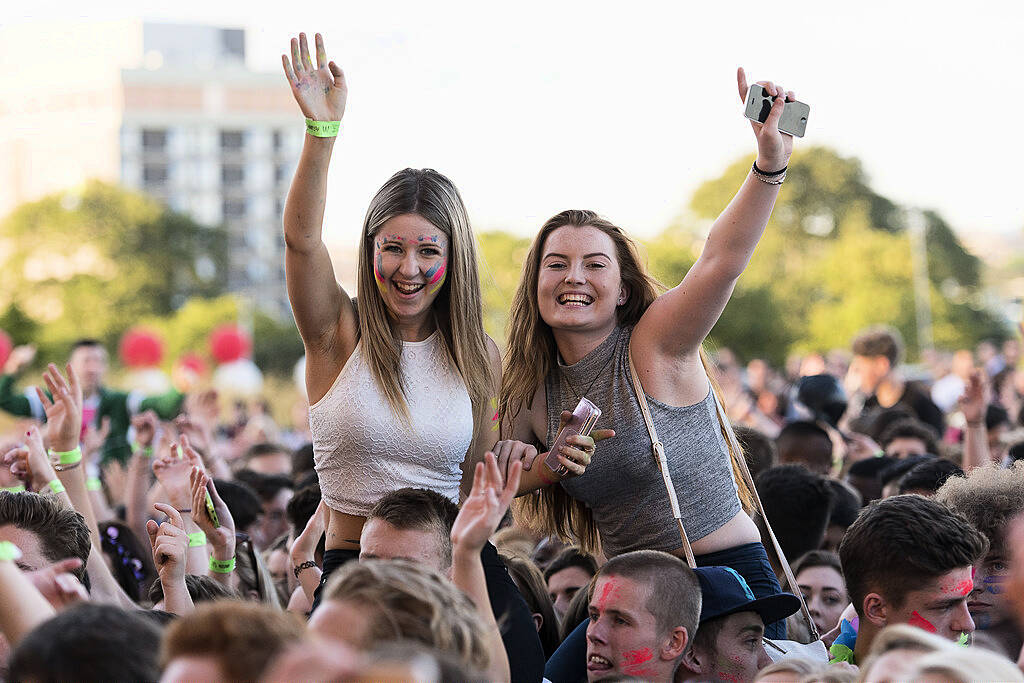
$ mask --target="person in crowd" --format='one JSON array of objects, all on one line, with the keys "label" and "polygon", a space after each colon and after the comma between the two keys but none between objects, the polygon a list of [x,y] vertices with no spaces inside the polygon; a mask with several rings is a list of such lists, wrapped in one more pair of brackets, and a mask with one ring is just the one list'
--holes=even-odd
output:
[{"label": "person in crowd", "polygon": [[289,526],[286,512],[287,506],[293,495],[293,482],[286,474],[264,474],[250,470],[242,470],[236,474],[236,479],[252,488],[261,501],[262,511],[259,521],[251,530],[253,542],[258,550],[262,551],[268,549],[283,535],[288,534]]},{"label": "person in crowd", "polygon": [[882,497],[887,498],[900,494],[900,483],[903,477],[918,465],[935,460],[937,456],[929,454],[909,456],[909,457],[893,461],[879,472],[878,476],[882,489]]},{"label": "person in crowd", "polygon": [[25,636],[13,651],[9,661],[9,679],[13,681],[32,681],[38,683],[63,683],[67,681],[157,681],[160,677],[158,655],[161,633],[155,622],[140,613],[108,605],[86,603],[67,608],[41,624]]},{"label": "person in crowd", "polygon": [[[451,533],[459,513],[459,508],[440,493],[426,489],[403,488],[385,495],[370,511],[360,537],[360,561],[375,559],[404,559],[430,568],[451,577],[453,566],[453,541]],[[528,605],[492,544],[486,544],[480,557],[484,568],[490,609],[502,625],[502,639],[515,680],[530,680],[540,675],[546,655]]]},{"label": "person in crowd", "polygon": [[[184,395],[173,389],[162,395],[147,397],[139,392],[124,392],[111,389],[104,385],[108,364],[108,354],[102,343],[94,339],[81,339],[72,344],[69,362],[80,381],[83,394],[83,429],[87,426],[98,428],[107,419],[107,435],[103,447],[103,461],[115,460],[124,464],[132,453],[127,438],[131,416],[152,409],[164,420],[172,419],[181,411]],[[43,399],[34,388],[30,388],[20,395],[15,391],[14,386],[18,374],[33,361],[36,352],[30,347],[19,347],[8,357],[0,377],[0,409],[17,416],[30,417],[44,422],[46,416]]]},{"label": "person in crowd", "polygon": [[[484,332],[475,242],[462,198],[450,180],[436,171],[407,169],[395,173],[370,201],[359,244],[356,304],[336,281],[331,261],[321,236],[328,169],[336,137],[318,129],[318,122],[340,122],[345,112],[348,90],[344,74],[327,56],[321,35],[315,37],[315,55],[310,53],[305,34],[291,40],[291,56],[282,55],[283,68],[299,108],[310,123],[284,212],[287,287],[294,317],[306,351],[305,375],[315,462],[325,502],[330,509],[322,581],[339,565],[358,557],[361,527],[372,506],[387,492],[410,486],[436,490],[455,502],[466,489],[474,467],[497,440],[492,401],[500,384],[500,353]],[[575,472],[583,472],[590,454],[571,447],[562,464]],[[533,473],[523,478],[526,491],[546,484]],[[577,436],[571,444],[593,451],[592,439]]]},{"label": "person in crowd", "polygon": [[860,670],[859,682],[864,683],[879,681],[909,681],[908,672],[915,662],[923,656],[932,653],[948,654],[957,650],[956,646],[945,639],[919,628],[903,624],[894,624],[883,629],[875,639]]},{"label": "person in crowd", "polygon": [[588,592],[589,621],[586,630],[586,668],[588,682],[617,677],[630,677],[658,683],[670,682],[687,647],[696,632],[701,609],[701,587],[694,572],[680,559],[661,551],[643,550],[617,555],[602,566]]},{"label": "person in crowd", "polygon": [[852,463],[844,480],[860,494],[863,504],[867,504],[883,497],[883,484],[881,478],[881,474],[896,462],[895,458],[882,455]]},{"label": "person in crowd", "polygon": [[902,459],[915,455],[938,454],[939,450],[938,436],[931,426],[914,418],[908,418],[894,421],[880,435],[879,444],[887,456]]},{"label": "person in crowd", "polygon": [[972,568],[988,550],[986,538],[962,516],[941,503],[917,495],[902,495],[870,503],[844,536],[839,552],[848,592],[859,622],[856,630],[844,619],[843,631],[832,647],[833,659],[855,663],[863,660],[880,630],[891,624],[907,623],[955,641],[976,629],[967,606],[968,597],[973,590]]},{"label": "person in crowd", "polygon": [[934,404],[944,413],[949,413],[954,409],[960,396],[964,393],[969,376],[975,369],[974,358],[971,351],[964,349],[960,349],[953,354],[950,372],[936,379],[931,386],[930,396]]},{"label": "person in crowd", "polygon": [[836,553],[822,550],[814,550],[806,553],[794,562],[793,569],[799,587],[819,633],[827,633],[838,627],[843,610],[850,603],[839,557]]},{"label": "person in crowd", "polygon": [[14,543],[22,552],[17,564],[23,571],[33,571],[67,558],[78,558],[82,564],[72,572],[87,586],[86,567],[91,550],[90,532],[82,515],[64,506],[54,497],[27,492],[13,493],[0,491],[0,540]]},{"label": "person in crowd", "polygon": [[1018,666],[1004,656],[979,648],[970,648],[956,649],[952,651],[928,654],[916,660],[906,672],[907,680],[916,683],[974,683],[978,681],[998,681],[1004,683],[1015,683],[1024,682],[1024,674]]},{"label": "person in crowd", "polygon": [[104,556],[120,586],[133,601],[139,602],[157,577],[152,561],[150,548],[144,545],[124,523],[113,520],[98,523]]},{"label": "person in crowd", "polygon": [[778,464],[789,464],[802,465],[812,472],[827,477],[833,469],[833,443],[828,433],[814,422],[806,421],[796,421],[785,424],[775,442],[778,453]]},{"label": "person in crowd", "polygon": [[[560,475],[544,464],[537,450],[554,445],[562,413],[587,397],[603,411],[596,425],[619,432],[606,456],[596,459],[585,475],[567,479],[537,495],[521,497],[518,512],[525,525],[573,539],[590,552],[600,543],[608,558],[641,548],[684,554],[640,405],[649,404],[682,509],[682,520],[700,564],[729,564],[745,575],[756,594],[777,594],[779,586],[760,541],[759,531],[742,504],[752,505],[750,492],[735,472],[743,456],[711,382],[701,345],[723,310],[768,221],[792,150],[793,138],[778,131],[778,119],[791,93],[773,83],[761,82],[777,98],[766,123],[752,123],[758,149],[756,164],[731,203],[713,226],[702,254],[679,285],[658,296],[656,282],[645,272],[632,240],[619,228],[589,210],[565,210],[547,221],[532,243],[510,311],[509,336],[499,408],[505,439],[496,446],[499,458],[510,462],[525,458],[532,471],[554,480]],[[741,99],[747,98],[746,76],[741,68],[736,75]],[[781,637],[785,625],[776,625],[771,632]]]},{"label": "person in crowd", "polygon": [[862,506],[862,499],[860,493],[848,483],[834,479],[828,479],[827,483],[833,492],[833,504],[826,531],[825,538],[821,547],[822,550],[836,552],[847,528],[856,520]]},{"label": "person in crowd", "polygon": [[945,459],[935,458],[917,464],[899,479],[899,494],[916,494],[928,497],[934,496],[944,483],[953,477],[964,477],[964,472],[958,465]]},{"label": "person in crowd", "polygon": [[160,648],[160,663],[163,670],[162,683],[187,683],[228,681],[235,683],[260,680],[267,666],[290,645],[301,643],[306,632],[303,623],[292,614],[257,604],[226,601],[204,604],[193,613],[177,620],[167,627]]},{"label": "person in crowd", "polygon": [[751,683],[758,672],[772,661],[765,649],[764,634],[767,625],[786,618],[800,609],[800,602],[794,595],[781,592],[774,595],[757,598],[741,576],[729,567],[700,567],[695,570],[700,584],[702,599],[699,627],[693,640],[682,659],[681,675],[676,676],[675,681],[727,681],[731,683]]},{"label": "person in crowd", "polygon": [[744,425],[732,424],[738,442],[742,448],[751,476],[756,480],[760,473],[774,466],[779,462],[777,449],[773,440],[763,433],[753,428]]},{"label": "person in crowd", "polygon": [[1013,518],[1024,512],[1024,464],[1017,464],[1008,470],[993,465],[975,468],[966,478],[950,478],[939,490],[935,498],[961,514],[988,539],[989,550],[974,566],[973,576],[974,586],[969,596],[967,605],[978,630],[992,637],[1007,655],[1016,660],[1024,646],[1024,633],[1014,616],[1007,592],[1010,569],[1010,548],[1007,535],[1008,525]]},{"label": "person in crowd", "polygon": [[[185,586],[192,604],[197,605],[204,602],[211,602],[229,599],[234,600],[241,600],[238,593],[228,588],[223,584],[207,576],[187,574],[184,577]],[[159,579],[152,583],[148,590],[147,596],[148,600],[153,606],[153,610],[165,611],[166,607],[162,585]]]},{"label": "person in crowd", "polygon": [[241,460],[241,468],[267,475],[281,475],[289,477],[293,476],[293,453],[278,444],[263,442],[252,445],[243,456]]},{"label": "person in crowd", "polygon": [[301,477],[307,474],[311,474],[315,476],[315,469],[313,447],[312,442],[308,442],[297,448],[292,453],[291,476],[298,486]]},{"label": "person in crowd", "polygon": [[[819,549],[824,542],[834,500],[834,495],[827,479],[806,469],[800,465],[780,465],[761,474],[756,483],[766,516],[773,529],[786,557],[797,558],[809,551]],[[772,564],[778,576],[782,575],[781,565]],[[759,528],[764,526],[760,516],[757,521]],[[767,541],[767,532],[764,528],[761,535]]]},{"label": "person in crowd", "polygon": [[920,420],[929,425],[939,434],[945,433],[945,420],[942,412],[932,401],[926,388],[916,382],[905,380],[897,370],[903,354],[903,340],[894,329],[878,327],[866,330],[856,336],[852,343],[854,357],[850,367],[848,383],[856,387],[863,402],[863,411],[867,412],[879,408],[890,408],[898,405],[907,408]]},{"label": "person in crowd", "polygon": [[598,569],[597,562],[594,557],[584,552],[577,546],[569,546],[561,551],[543,572],[549,594],[559,619],[563,619],[569,604],[577,592],[587,586]]},{"label": "person in crowd", "polygon": [[561,643],[559,623],[545,585],[543,576],[533,562],[525,557],[513,555],[500,555],[512,579],[526,603],[534,622],[544,650],[545,658],[550,657]]}]

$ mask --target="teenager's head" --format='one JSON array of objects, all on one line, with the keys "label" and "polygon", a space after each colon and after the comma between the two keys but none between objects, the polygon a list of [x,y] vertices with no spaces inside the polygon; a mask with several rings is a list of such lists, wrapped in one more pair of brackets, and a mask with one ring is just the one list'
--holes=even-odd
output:
[{"label": "teenager's head", "polygon": [[286,511],[293,494],[293,483],[289,476],[282,474],[265,474],[247,469],[243,469],[236,474],[237,480],[250,486],[261,500],[262,514],[259,521],[252,529],[252,536],[257,548],[262,551],[268,548],[281,536],[289,531],[289,522]]},{"label": "teenager's head", "polygon": [[94,393],[103,383],[108,367],[108,353],[100,341],[95,339],[85,338],[73,343],[70,351],[69,362],[78,377],[85,397]]},{"label": "teenager's head", "polygon": [[789,593],[781,593],[757,599],[743,577],[729,567],[700,567],[695,570],[700,583],[703,599],[699,626],[696,636],[683,657],[685,680],[745,682],[753,681],[758,671],[772,662],[763,645],[765,625],[784,619],[800,609],[799,599]]},{"label": "teenager's head", "polygon": [[250,447],[243,457],[243,468],[267,475],[275,475],[292,476],[292,453],[282,446],[267,442],[261,442]]},{"label": "teenager's head", "polygon": [[101,539],[102,550],[118,583],[131,599],[137,602],[143,597],[146,589],[155,581],[159,583],[152,559],[152,551],[150,543],[143,544],[125,523],[111,520],[97,524]]},{"label": "teenager's head", "polygon": [[869,503],[882,497],[883,486],[881,478],[881,474],[897,460],[884,455],[878,457],[865,459],[854,463],[847,472],[846,482],[859,493],[864,504]]},{"label": "teenager's head", "polygon": [[375,195],[367,211],[358,256],[358,316],[362,351],[376,382],[394,411],[401,416],[409,414],[403,391],[403,378],[394,370],[399,367],[402,338],[400,328],[418,329],[435,321],[450,358],[466,382],[479,421],[492,394],[482,322],[482,310],[476,248],[466,208],[452,181],[434,170],[407,168],[393,175]]},{"label": "teenager's head", "polygon": [[901,459],[916,455],[929,454],[935,454],[939,452],[938,439],[932,427],[914,418],[905,418],[892,423],[881,433],[879,444],[888,456]]},{"label": "teenager's head", "polygon": [[13,542],[23,553],[17,565],[25,571],[36,570],[63,559],[80,558],[83,564],[77,569],[70,571],[87,586],[85,567],[91,548],[89,532],[83,517],[78,513],[65,507],[54,497],[25,492],[20,493],[0,492],[0,540]]},{"label": "teenager's head", "polygon": [[989,466],[975,468],[966,478],[949,478],[936,495],[936,500],[949,506],[962,515],[988,539],[989,550],[974,567],[974,588],[969,597],[968,607],[977,626],[981,630],[1008,625],[1012,627],[1013,611],[1006,594],[1006,586],[1010,576],[1010,549],[1006,535],[1008,522],[1024,510],[1024,463],[1017,462],[1010,470]]},{"label": "teenager's head", "polygon": [[577,591],[585,589],[597,571],[597,562],[593,556],[585,553],[577,546],[571,546],[562,550],[548,566],[544,571],[544,575],[550,599],[559,618],[563,617]]},{"label": "teenager's head", "polygon": [[502,554],[501,558],[506,566],[512,579],[526,603],[531,614],[547,658],[551,656],[560,645],[559,622],[545,584],[543,575],[531,560],[520,556]]},{"label": "teenager's head", "polygon": [[263,513],[262,501],[252,487],[243,482],[233,480],[215,479],[214,484],[219,494],[228,508],[234,521],[237,532],[249,534],[253,533],[254,527]]},{"label": "teenager's head", "polygon": [[324,589],[323,601],[310,619],[309,630],[317,635],[342,642],[358,650],[367,650],[382,642],[397,640],[412,640],[454,654],[465,664],[474,670],[485,671],[489,665],[489,655],[483,635],[486,627],[469,598],[440,573],[421,564],[403,560],[367,560],[347,563],[334,574]]},{"label": "teenager's head", "polygon": [[821,547],[830,517],[834,495],[825,478],[799,465],[780,465],[761,474],[758,478],[756,484],[767,517],[787,557],[797,558],[807,552]]},{"label": "teenager's head", "polygon": [[838,625],[843,611],[849,603],[845,582],[839,557],[836,553],[822,550],[815,550],[807,553],[793,563],[793,572],[819,634],[826,633]]},{"label": "teenager's head", "polygon": [[833,444],[827,432],[815,423],[810,421],[793,421],[784,426],[776,439],[779,463],[802,465],[812,472],[825,476],[830,473],[833,463]]},{"label": "teenager's head", "polygon": [[926,496],[932,496],[951,478],[964,476],[963,470],[957,465],[951,461],[939,458],[935,458],[917,464],[899,479],[899,494],[916,494]]},{"label": "teenager's head", "polygon": [[160,642],[160,630],[154,621],[138,613],[107,605],[84,603],[64,610],[31,631],[14,650],[9,661],[9,680],[45,683],[67,681],[157,681],[160,675],[157,658]]},{"label": "teenager's head", "polygon": [[900,483],[904,476],[918,465],[927,462],[937,459],[936,455],[929,454],[909,456],[893,462],[881,470],[878,475],[882,488],[882,497],[887,498],[900,494]]},{"label": "teenager's head", "polygon": [[860,333],[852,342],[853,359],[851,369],[859,379],[859,388],[863,393],[872,394],[882,379],[899,364],[902,354],[903,344],[899,333],[894,329],[882,327],[875,327]]},{"label": "teenager's head", "polygon": [[696,631],[701,609],[701,590],[696,575],[682,560],[664,552],[645,550],[618,555],[601,567],[588,592],[590,622],[587,629],[587,658],[588,680],[593,681],[619,676],[630,676],[652,681],[670,681],[692,635]]},{"label": "teenager's head", "polygon": [[205,681],[251,681],[260,679],[269,663],[288,646],[300,642],[305,632],[303,623],[291,613],[256,604],[226,601],[201,605],[192,613],[176,620],[166,630],[160,652],[160,660],[164,671],[162,683]]},{"label": "teenager's head", "polygon": [[941,503],[916,495],[901,495],[872,503],[863,509],[857,520],[847,531],[839,550],[849,595],[860,619],[862,634],[867,624],[876,631],[887,625],[906,623],[919,626],[949,639],[957,639],[962,632],[972,632],[975,627],[967,608],[967,599],[973,588],[972,567],[984,554],[987,548],[986,538],[962,516]]},{"label": "teenager's head", "polygon": [[371,510],[363,527],[360,539],[360,560],[373,559],[403,559],[421,563],[441,573],[446,573],[451,569],[452,557],[451,529],[458,514],[458,507],[439,493],[427,489],[405,488],[385,495]]}]

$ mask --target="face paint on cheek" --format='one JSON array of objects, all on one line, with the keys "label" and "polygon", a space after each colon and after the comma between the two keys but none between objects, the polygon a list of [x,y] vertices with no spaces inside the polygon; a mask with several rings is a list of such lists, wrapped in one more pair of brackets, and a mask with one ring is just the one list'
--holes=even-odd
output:
[{"label": "face paint on cheek", "polygon": [[649,661],[653,658],[653,653],[649,647],[640,649],[628,651],[622,653],[623,671],[629,675],[643,677],[653,672],[648,669],[643,669],[642,665]]},{"label": "face paint on cheek", "polygon": [[922,616],[915,610],[912,613],[911,619],[908,622],[909,625],[917,627],[930,633],[937,633],[937,628],[930,622]]},{"label": "face paint on cheek", "polygon": [[446,277],[446,263],[442,261],[429,270],[426,274],[428,282],[428,293],[432,294],[438,291],[444,284]]},{"label": "face paint on cheek", "polygon": [[1001,594],[1005,591],[1004,583],[1007,577],[999,575],[992,575],[983,579],[984,590],[989,593],[995,595]]},{"label": "face paint on cheek", "polygon": [[387,287],[386,281],[382,274],[382,254],[379,250],[375,257],[374,264],[374,275],[379,290],[382,294],[386,293]]}]

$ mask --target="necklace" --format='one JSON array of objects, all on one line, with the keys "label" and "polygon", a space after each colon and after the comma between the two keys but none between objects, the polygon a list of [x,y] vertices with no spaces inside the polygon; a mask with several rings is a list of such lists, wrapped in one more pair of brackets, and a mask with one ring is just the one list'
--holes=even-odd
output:
[{"label": "necklace", "polygon": [[[601,368],[596,374],[589,384],[584,392],[580,393],[569,379],[565,372],[559,367],[559,374],[573,394],[577,402],[583,397],[589,394],[597,379],[603,376],[615,355],[613,346],[608,357]],[[619,334],[616,334],[616,340]]]}]

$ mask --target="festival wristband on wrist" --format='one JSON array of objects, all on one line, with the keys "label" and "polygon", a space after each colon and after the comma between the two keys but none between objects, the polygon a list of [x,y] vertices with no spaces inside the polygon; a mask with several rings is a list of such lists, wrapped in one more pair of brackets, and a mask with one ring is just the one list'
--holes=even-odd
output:
[{"label": "festival wristband on wrist", "polygon": [[14,562],[22,557],[22,553],[18,547],[13,543],[9,541],[0,541],[0,561]]},{"label": "festival wristband on wrist", "polygon": [[209,562],[209,568],[211,572],[222,574],[228,574],[235,570],[236,561],[234,557],[226,561],[215,560],[211,555]]},{"label": "festival wristband on wrist", "polygon": [[194,532],[188,534],[189,543],[189,547],[203,547],[207,545],[207,539],[205,534],[202,530]]},{"label": "festival wristband on wrist", "polygon": [[102,483],[99,477],[91,476],[86,479],[86,489],[90,491],[98,491],[102,490]]},{"label": "festival wristband on wrist", "polygon": [[63,452],[59,452],[52,449],[48,450],[51,457],[57,457],[57,464],[64,466],[78,464],[82,459],[82,451],[80,445],[71,450]]},{"label": "festival wristband on wrist", "polygon": [[0,487],[0,491],[12,493],[18,493],[26,491],[26,487],[20,484],[15,486],[7,487]]},{"label": "festival wristband on wrist", "polygon": [[150,458],[153,456],[153,450],[152,446],[142,447],[138,443],[134,441],[130,443],[132,454],[137,454],[141,453],[143,457]]},{"label": "festival wristband on wrist", "polygon": [[338,135],[340,128],[340,121],[318,121],[306,118],[306,132],[313,136],[322,138],[335,137]]},{"label": "festival wristband on wrist", "polygon": [[65,493],[66,489],[59,479],[55,479],[47,483],[49,487],[55,494]]}]

